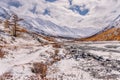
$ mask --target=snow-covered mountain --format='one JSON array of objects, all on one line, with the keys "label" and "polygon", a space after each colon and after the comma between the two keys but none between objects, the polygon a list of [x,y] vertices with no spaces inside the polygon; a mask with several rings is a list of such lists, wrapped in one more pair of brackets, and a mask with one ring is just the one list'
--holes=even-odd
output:
[{"label": "snow-covered mountain", "polygon": [[[120,0],[0,0],[0,80],[120,80]],[[62,37],[72,38],[76,38],[71,40],[72,39],[60,38]],[[82,40],[87,42],[80,42]],[[45,36],[49,34],[51,36]],[[88,38],[82,38],[86,36]],[[91,42],[95,40],[97,42]]]},{"label": "snow-covered mountain", "polygon": [[120,1],[118,0],[0,0],[0,18],[2,19],[9,18],[12,13],[15,13],[24,19],[21,23],[22,26],[27,28],[33,31],[35,31],[43,34],[55,36],[72,37],[84,37],[89,36],[105,28],[106,27],[114,21],[114,20],[120,13]]}]

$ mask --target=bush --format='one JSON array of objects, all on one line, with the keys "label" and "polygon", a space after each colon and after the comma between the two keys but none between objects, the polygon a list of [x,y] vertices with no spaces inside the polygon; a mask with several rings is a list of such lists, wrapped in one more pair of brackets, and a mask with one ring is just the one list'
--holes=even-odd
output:
[{"label": "bush", "polygon": [[61,48],[61,44],[57,43],[52,43],[53,47],[56,48]]},{"label": "bush", "polygon": [[5,54],[0,48],[0,58],[4,58]]},{"label": "bush", "polygon": [[47,65],[43,63],[35,62],[37,63],[33,63],[33,68],[31,70],[33,73],[38,74],[40,75],[42,79],[46,77],[47,69]]},{"label": "bush", "polygon": [[12,72],[8,72],[4,73],[4,74],[0,76],[0,80],[12,80],[13,76],[11,73]]}]

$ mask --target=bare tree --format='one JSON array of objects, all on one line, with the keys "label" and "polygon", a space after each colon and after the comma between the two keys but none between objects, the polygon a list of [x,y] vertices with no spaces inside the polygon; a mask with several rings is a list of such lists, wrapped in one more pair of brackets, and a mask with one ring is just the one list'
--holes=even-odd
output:
[{"label": "bare tree", "polygon": [[17,22],[24,20],[21,18],[20,18],[15,14],[13,14],[10,18],[5,20],[4,23],[4,27],[9,29],[12,34],[12,36],[17,37],[17,26],[21,25]]},{"label": "bare tree", "polygon": [[12,28],[12,35],[15,37],[17,37],[17,26],[19,26],[18,22],[24,20],[20,18],[15,14],[13,14],[12,19],[10,25],[14,26]]},{"label": "bare tree", "polygon": [[4,26],[5,28],[9,28],[10,24],[9,26],[10,22],[7,18],[4,22]]},{"label": "bare tree", "polygon": [[0,23],[1,25],[3,21],[0,19]]}]

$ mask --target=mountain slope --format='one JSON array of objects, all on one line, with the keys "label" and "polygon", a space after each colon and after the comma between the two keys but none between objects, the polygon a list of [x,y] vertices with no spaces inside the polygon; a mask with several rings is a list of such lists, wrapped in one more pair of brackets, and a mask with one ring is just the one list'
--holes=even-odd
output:
[{"label": "mountain slope", "polygon": [[[21,0],[1,0],[0,3],[0,18],[2,19],[9,18],[10,15],[14,13],[23,18],[24,20],[25,21],[21,22],[21,25],[35,32],[37,32],[48,35],[57,36],[70,37],[74,37],[74,38],[90,36],[103,29],[107,26],[119,15],[120,11],[120,1],[118,0],[88,0],[65,0],[27,0],[29,1]],[[102,12],[102,16],[101,14]]]},{"label": "mountain slope", "polygon": [[95,35],[85,38],[80,39],[77,41],[119,41],[120,39],[120,28],[111,28],[107,30],[105,30],[105,31]]},{"label": "mountain slope", "polygon": [[77,39],[79,42],[79,40],[82,41],[112,41],[116,40],[119,41],[120,39],[120,15],[114,19],[112,23],[111,23],[106,27],[102,30],[93,35],[90,36],[85,38]]}]

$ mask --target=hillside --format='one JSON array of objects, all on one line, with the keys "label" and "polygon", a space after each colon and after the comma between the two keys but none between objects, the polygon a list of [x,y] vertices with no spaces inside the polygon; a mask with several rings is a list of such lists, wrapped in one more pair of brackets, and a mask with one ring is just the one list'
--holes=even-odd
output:
[{"label": "hillside", "polygon": [[101,32],[89,37],[80,39],[77,41],[120,41],[120,28],[111,28],[109,29],[108,29],[103,32]]}]

